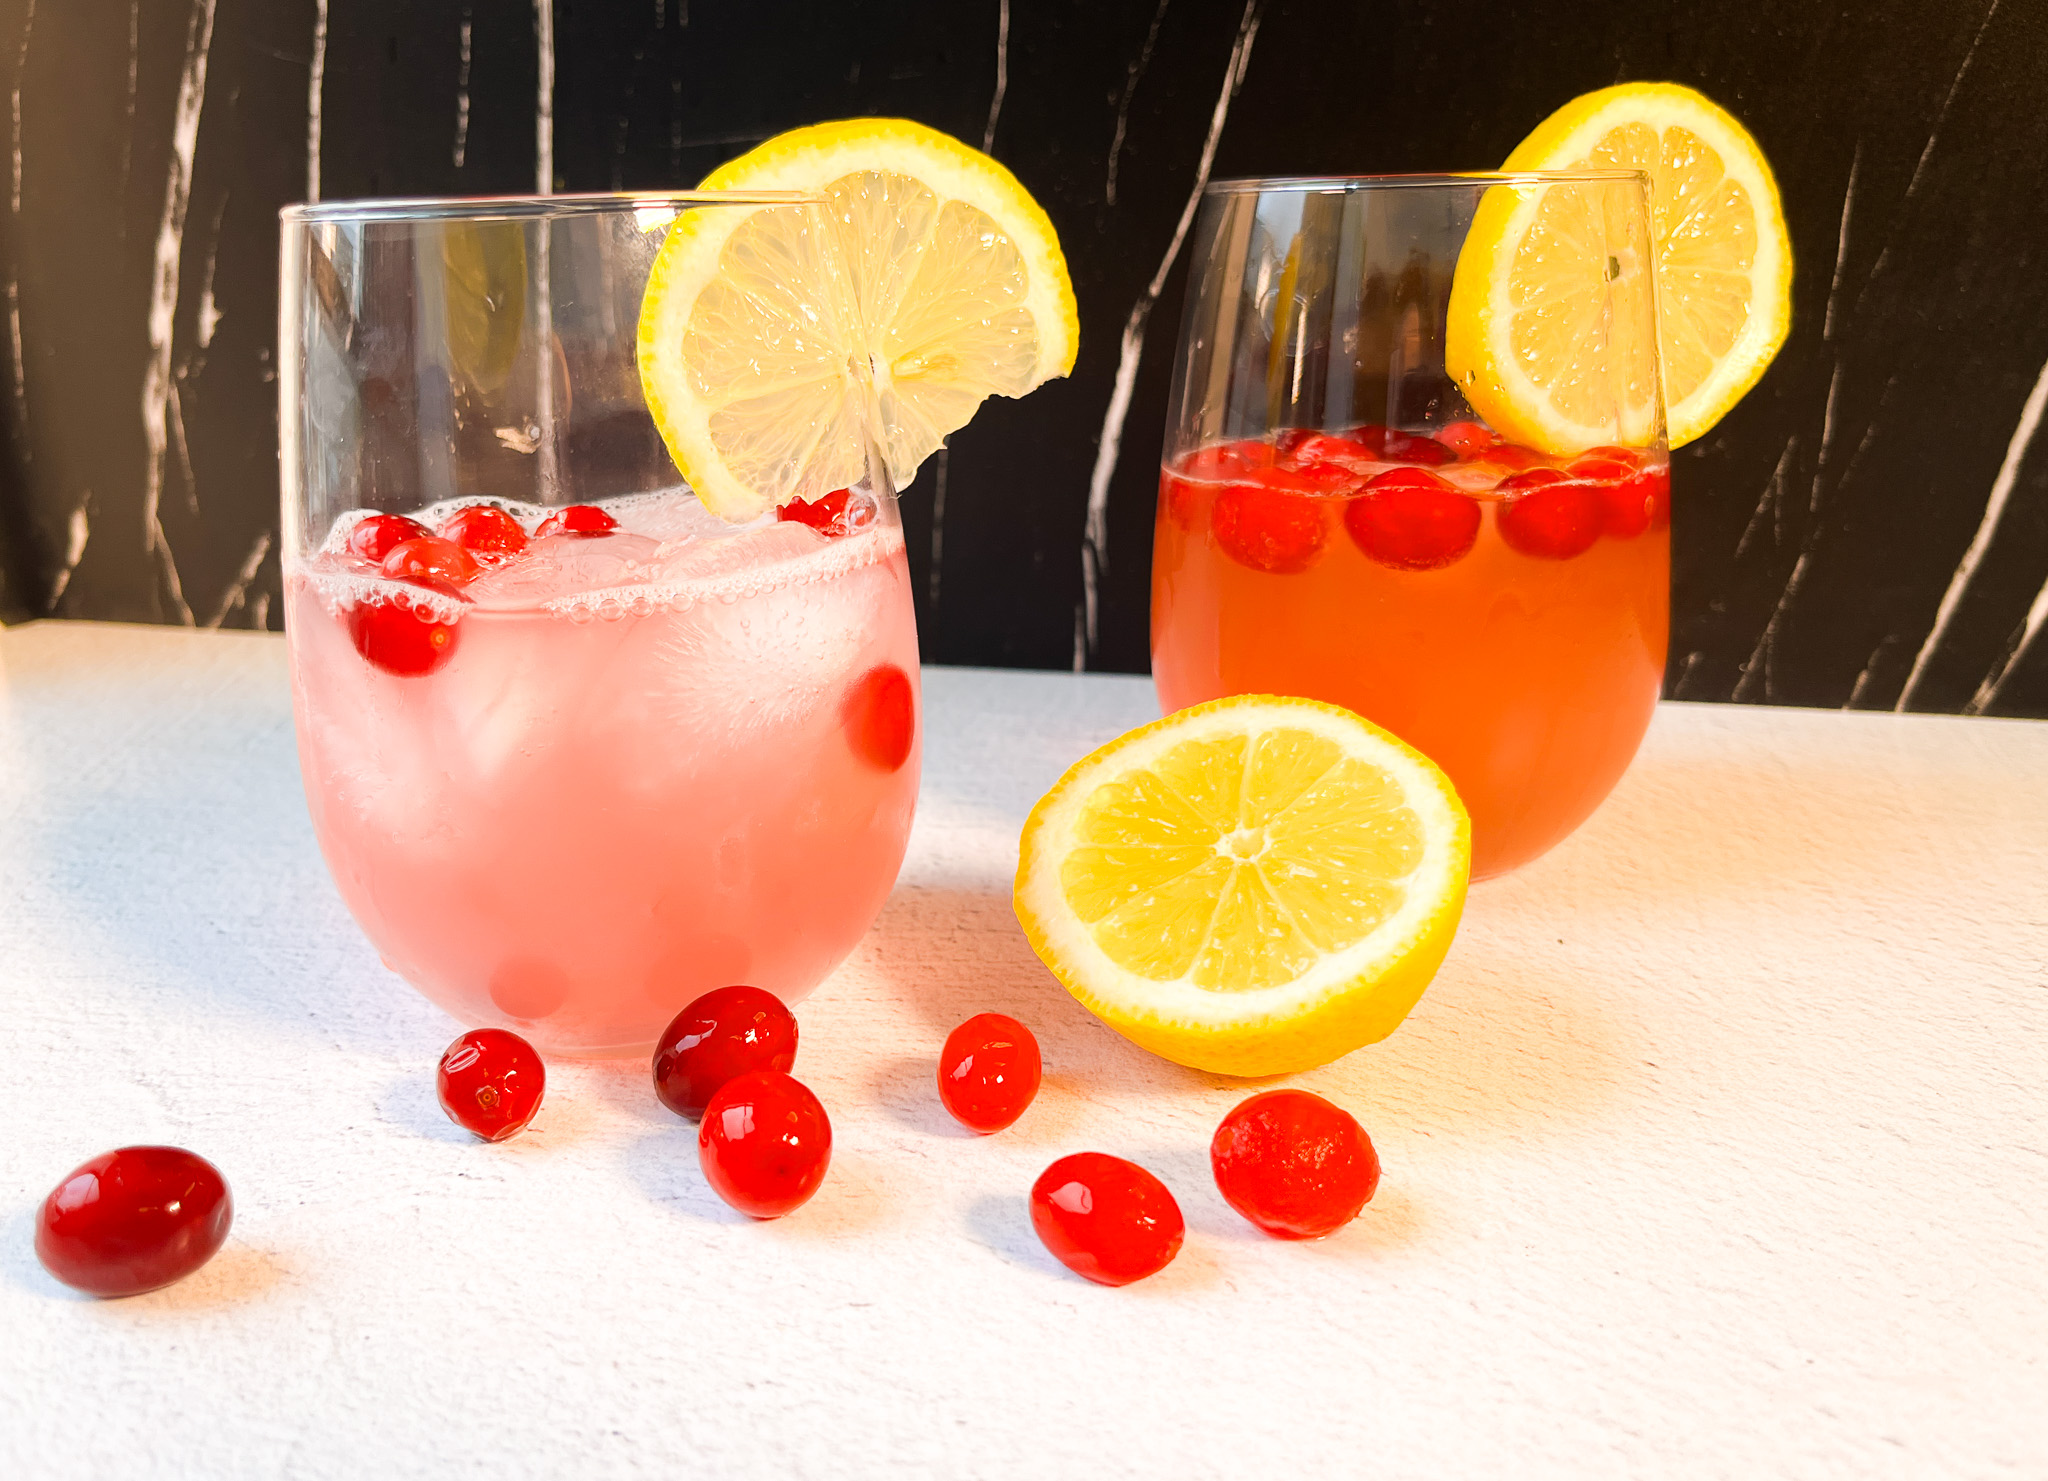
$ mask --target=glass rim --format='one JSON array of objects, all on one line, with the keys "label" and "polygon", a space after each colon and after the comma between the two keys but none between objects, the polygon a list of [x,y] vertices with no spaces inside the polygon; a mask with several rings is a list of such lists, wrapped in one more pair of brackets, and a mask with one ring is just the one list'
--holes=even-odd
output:
[{"label": "glass rim", "polygon": [[372,221],[389,222],[459,220],[530,220],[565,216],[724,206],[758,207],[824,203],[824,195],[799,191],[717,191],[689,190],[468,196],[377,197],[290,204],[278,210],[281,223],[289,225]]},{"label": "glass rim", "polygon": [[1631,180],[1648,181],[1647,170],[1624,168],[1576,168],[1563,170],[1408,173],[1312,176],[1233,177],[1209,182],[1204,193],[1210,195],[1239,195],[1271,192],[1342,193],[1378,189],[1399,189],[1615,183]]}]

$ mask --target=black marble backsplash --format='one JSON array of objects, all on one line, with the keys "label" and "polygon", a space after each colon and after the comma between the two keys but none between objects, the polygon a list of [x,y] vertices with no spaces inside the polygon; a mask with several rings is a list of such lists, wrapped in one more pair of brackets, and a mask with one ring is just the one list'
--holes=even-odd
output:
[{"label": "black marble backsplash", "polygon": [[1563,100],[1621,79],[1671,79],[1699,86],[1747,122],[1776,167],[1798,256],[1794,333],[1773,370],[1719,429],[1675,458],[1676,571],[1669,693],[1681,698],[2048,716],[2048,236],[2048,9],[2038,0],[1898,0],[1810,5],[1582,0],[1450,5],[1423,0],[894,0],[0,0],[0,69],[10,104],[11,180],[0,232],[7,353],[0,356],[0,612],[240,627],[279,625],[274,390],[276,208],[297,198],[685,186],[761,138],[805,122],[866,113],[911,116],[993,151],[1048,207],[1072,261],[1084,332],[1076,374],[1019,402],[992,402],[904,496],[926,656],[940,662],[1139,671],[1146,667],[1150,523],[1191,202],[1209,176],[1488,168]]}]

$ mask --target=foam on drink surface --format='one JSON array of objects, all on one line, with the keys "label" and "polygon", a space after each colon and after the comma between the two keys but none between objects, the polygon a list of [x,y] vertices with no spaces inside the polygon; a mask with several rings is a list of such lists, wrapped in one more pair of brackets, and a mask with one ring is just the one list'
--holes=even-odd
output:
[{"label": "foam on drink surface", "polygon": [[[616,530],[601,536],[562,534],[535,538],[522,553],[487,569],[458,594],[388,578],[347,551],[352,527],[379,511],[352,510],[337,518],[320,550],[301,565],[301,573],[335,615],[362,604],[391,601],[433,621],[453,624],[476,612],[542,613],[577,624],[684,611],[710,603],[731,604],[788,588],[830,581],[892,557],[903,545],[900,527],[875,518],[853,533],[829,538],[804,524],[765,516],[745,525],[728,525],[705,510],[687,487],[602,501],[597,505],[618,521]],[[459,509],[484,504],[507,512],[531,535],[554,509],[513,500],[469,498],[441,501],[410,516],[432,531]]]}]

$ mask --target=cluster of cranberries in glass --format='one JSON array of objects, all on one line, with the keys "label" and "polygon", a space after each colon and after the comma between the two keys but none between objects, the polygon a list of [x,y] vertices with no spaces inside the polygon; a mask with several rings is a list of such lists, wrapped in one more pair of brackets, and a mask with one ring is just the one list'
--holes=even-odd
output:
[{"label": "cluster of cranberries in glass", "polygon": [[1163,474],[1163,510],[1182,530],[1197,534],[1205,517],[1215,544],[1240,565],[1271,574],[1297,574],[1315,566],[1333,540],[1348,537],[1372,562],[1400,571],[1431,571],[1452,565],[1469,553],[1480,538],[1484,503],[1495,505],[1498,536],[1513,551],[1538,559],[1567,561],[1604,538],[1628,540],[1669,522],[1669,471],[1660,454],[1600,446],[1566,459],[1552,459],[1501,439],[1477,422],[1465,421],[1426,437],[1369,424],[1339,434],[1287,428],[1268,439],[1213,443],[1184,456]]},{"label": "cluster of cranberries in glass", "polygon": [[[602,538],[618,532],[618,519],[601,507],[584,504],[555,508],[530,528],[499,505],[480,502],[459,507],[432,527],[404,514],[365,514],[346,527],[339,554],[351,573],[417,588],[438,598],[464,600],[465,588],[485,572],[528,557],[550,537]],[[408,678],[435,672],[455,654],[460,626],[447,620],[444,601],[411,602],[401,592],[354,604],[347,618],[352,639],[365,660],[392,674]],[[778,520],[802,523],[829,540],[852,534],[874,522],[873,505],[843,488],[811,503],[793,503],[778,511]]]}]

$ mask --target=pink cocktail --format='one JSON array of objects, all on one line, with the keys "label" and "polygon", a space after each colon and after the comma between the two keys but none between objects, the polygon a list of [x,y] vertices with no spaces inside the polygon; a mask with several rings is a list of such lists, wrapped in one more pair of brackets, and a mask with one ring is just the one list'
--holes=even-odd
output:
[{"label": "pink cocktail", "polygon": [[[682,1005],[708,989],[744,981],[798,1000],[851,951],[884,901],[904,853],[918,783],[917,649],[901,533],[889,502],[864,502],[865,527],[843,534],[772,519],[735,530],[716,523],[682,491],[608,505],[619,526],[601,536],[545,535],[451,591],[386,578],[347,549],[348,515],[289,579],[287,615],[300,755],[314,829],[341,894],[387,964],[464,1023],[512,1026],[542,1047],[596,1053],[643,1049]],[[443,631],[426,672],[377,648],[376,622]],[[502,504],[529,532],[549,511]],[[453,507],[416,514],[429,530],[443,526]]]}]

